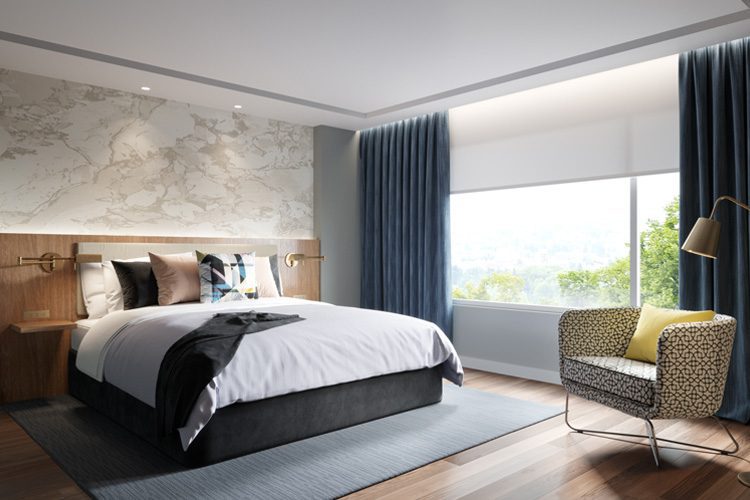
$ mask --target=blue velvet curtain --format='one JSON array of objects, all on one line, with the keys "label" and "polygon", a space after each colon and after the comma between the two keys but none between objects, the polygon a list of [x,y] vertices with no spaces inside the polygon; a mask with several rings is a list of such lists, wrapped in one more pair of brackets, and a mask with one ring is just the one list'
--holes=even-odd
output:
[{"label": "blue velvet curtain", "polygon": [[[750,37],[681,54],[679,64],[680,127],[680,239],[682,243],[698,217],[708,215],[717,196],[728,194],[747,202],[750,189],[750,168]],[[723,403],[718,415],[743,422],[750,422],[750,278],[748,241],[750,220],[748,213],[725,201],[716,212],[721,225],[721,241],[717,260],[712,260],[680,251],[680,306],[687,309],[711,309],[737,317],[738,326]]]},{"label": "blue velvet curtain", "polygon": [[362,307],[410,315],[434,322],[450,337],[452,333],[452,310],[450,269],[449,192],[450,171],[448,118],[446,111],[410,119],[362,131],[360,138],[360,156],[362,236],[362,262],[361,303]]}]

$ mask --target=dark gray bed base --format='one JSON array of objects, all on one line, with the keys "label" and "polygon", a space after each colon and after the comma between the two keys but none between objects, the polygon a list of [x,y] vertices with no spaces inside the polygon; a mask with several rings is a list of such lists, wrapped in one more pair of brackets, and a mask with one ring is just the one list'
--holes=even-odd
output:
[{"label": "dark gray bed base", "polygon": [[442,380],[439,367],[388,375],[246,403],[238,403],[218,410],[186,451],[182,450],[176,433],[161,439],[156,436],[156,412],[153,408],[106,382],[101,383],[78,371],[75,366],[75,352],[71,350],[69,362],[69,388],[70,394],[137,434],[177,461],[188,466],[202,466],[376,419],[439,402],[442,397]]}]

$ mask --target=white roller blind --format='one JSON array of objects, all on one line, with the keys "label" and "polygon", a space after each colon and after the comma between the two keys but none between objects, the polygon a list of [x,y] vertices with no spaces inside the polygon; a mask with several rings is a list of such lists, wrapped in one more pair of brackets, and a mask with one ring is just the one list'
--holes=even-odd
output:
[{"label": "white roller blind", "polygon": [[678,94],[677,55],[496,98],[450,110],[451,154],[451,192],[460,192],[628,175],[674,171],[678,169]]}]

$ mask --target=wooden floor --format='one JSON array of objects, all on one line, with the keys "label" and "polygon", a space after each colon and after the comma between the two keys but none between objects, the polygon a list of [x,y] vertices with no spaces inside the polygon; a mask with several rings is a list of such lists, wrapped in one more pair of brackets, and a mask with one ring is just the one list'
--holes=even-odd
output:
[{"label": "wooden floor", "polygon": [[[750,471],[750,462],[737,458],[662,449],[663,468],[656,470],[649,447],[571,433],[560,416],[510,434],[350,495],[348,499],[477,498],[610,498],[719,499],[750,498],[750,490],[736,480],[737,471]],[[85,494],[55,464],[7,415],[0,413],[0,498],[86,498]],[[559,386],[467,369],[466,386],[508,396],[549,404],[564,405],[564,390]],[[643,433],[642,422],[599,405],[574,398],[571,402],[571,421],[580,426],[634,433]],[[709,419],[698,421],[656,421],[657,433],[663,437],[722,447],[728,440],[719,427]],[[730,427],[740,442],[742,458],[750,459],[750,427],[731,422]]]}]

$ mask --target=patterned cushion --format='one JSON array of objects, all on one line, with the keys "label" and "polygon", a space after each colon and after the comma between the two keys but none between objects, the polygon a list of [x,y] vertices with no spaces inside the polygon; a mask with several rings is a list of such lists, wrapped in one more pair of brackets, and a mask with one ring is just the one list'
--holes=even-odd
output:
[{"label": "patterned cushion", "polygon": [[584,384],[580,384],[569,379],[563,379],[563,384],[567,391],[588,400],[597,402],[620,411],[629,415],[639,418],[657,418],[657,405],[648,405],[626,398],[620,397],[612,393],[593,388]]},{"label": "patterned cushion", "polygon": [[647,405],[652,405],[654,401],[656,374],[656,365],[621,357],[599,356],[576,356],[563,359],[562,376],[579,383]]},{"label": "patterned cushion", "polygon": [[222,302],[253,299],[257,297],[257,292],[255,270],[255,253],[241,254],[203,254],[197,251],[197,256],[199,260],[200,288],[200,299],[201,303],[212,302]]}]

